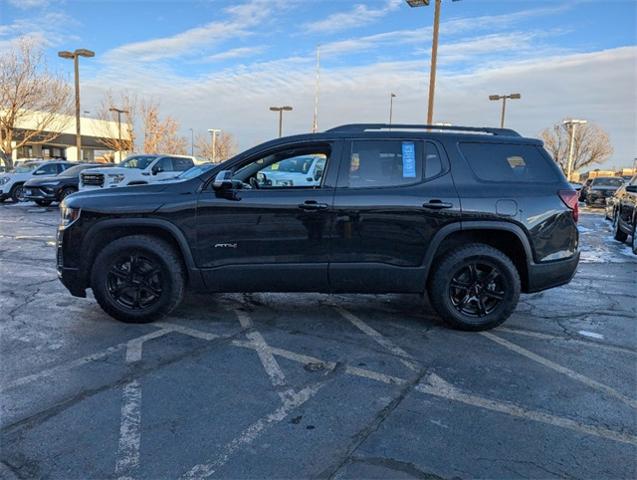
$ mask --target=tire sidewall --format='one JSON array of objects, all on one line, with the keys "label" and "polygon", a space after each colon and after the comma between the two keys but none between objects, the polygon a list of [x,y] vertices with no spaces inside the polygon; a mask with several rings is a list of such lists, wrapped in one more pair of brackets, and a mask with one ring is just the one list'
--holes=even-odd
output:
[{"label": "tire sidewall", "polygon": [[[140,241],[131,240],[119,242],[109,245],[96,259],[91,274],[91,287],[98,301],[105,311],[117,319],[132,323],[146,323],[154,320],[164,315],[166,311],[170,309],[177,291],[181,294],[182,285],[177,285],[178,281],[176,277],[179,273],[172,270],[161,254],[154,249],[143,245]],[[115,262],[132,253],[142,254],[158,264],[161,270],[161,278],[162,294],[159,300],[150,306],[142,309],[136,310],[129,309],[117,303],[108,290],[108,272]]]},{"label": "tire sidewall", "polygon": [[[13,186],[12,187],[10,191],[10,195],[13,201],[16,202],[20,202],[24,200],[24,194],[23,196],[24,188],[24,183],[20,183]],[[21,195],[18,194],[23,194]]]},{"label": "tire sidewall", "polygon": [[60,192],[59,197],[59,202],[63,201],[65,198],[74,193],[76,193],[76,190],[71,187],[66,187]]}]

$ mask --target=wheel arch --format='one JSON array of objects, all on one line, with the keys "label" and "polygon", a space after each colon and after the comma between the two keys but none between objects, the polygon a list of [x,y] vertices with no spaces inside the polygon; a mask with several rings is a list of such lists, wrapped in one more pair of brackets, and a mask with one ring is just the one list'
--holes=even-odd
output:
[{"label": "wheel arch", "polygon": [[103,220],[94,225],[87,233],[82,242],[82,250],[87,253],[83,255],[81,269],[85,274],[86,280],[90,279],[92,268],[97,255],[105,245],[120,238],[135,235],[149,235],[157,237],[165,241],[172,246],[182,259],[188,283],[197,286],[201,283],[199,274],[195,264],[189,244],[183,232],[175,225],[167,220],[146,218],[136,219],[115,219]]},{"label": "wheel arch", "polygon": [[473,221],[469,222],[460,222],[447,225],[436,233],[426,254],[424,264],[427,280],[429,280],[432,269],[440,257],[450,250],[467,243],[477,242],[489,245],[501,251],[509,257],[516,267],[520,276],[523,292],[528,291],[529,281],[529,266],[532,262],[533,255],[530,243],[524,231],[518,226],[512,223],[489,221]]}]

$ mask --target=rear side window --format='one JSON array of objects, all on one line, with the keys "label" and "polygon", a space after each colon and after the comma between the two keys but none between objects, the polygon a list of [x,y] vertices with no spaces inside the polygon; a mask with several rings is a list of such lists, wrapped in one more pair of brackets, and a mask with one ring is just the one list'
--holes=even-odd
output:
[{"label": "rear side window", "polygon": [[392,140],[390,141],[356,141],[352,142],[349,165],[348,187],[353,188],[386,187],[414,184],[421,181],[423,176],[422,147],[422,142],[403,140]]},{"label": "rear side window", "polygon": [[558,179],[554,165],[542,153],[538,147],[533,145],[514,144],[476,143],[463,142],[459,144],[460,149],[476,176],[481,180],[495,182],[542,183],[556,183]]},{"label": "rear side window", "polygon": [[183,171],[187,170],[193,166],[193,163],[191,159],[175,157],[173,157],[172,162],[173,160],[173,165],[174,171]]}]

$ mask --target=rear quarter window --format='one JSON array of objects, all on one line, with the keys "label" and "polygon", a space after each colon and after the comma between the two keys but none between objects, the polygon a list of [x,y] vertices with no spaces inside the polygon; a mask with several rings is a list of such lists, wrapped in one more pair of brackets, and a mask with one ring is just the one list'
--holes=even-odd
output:
[{"label": "rear quarter window", "polygon": [[506,183],[510,182],[523,183],[556,183],[560,180],[555,166],[551,160],[544,155],[538,146],[521,144],[507,144],[463,142],[458,145],[461,152],[469,164],[476,177],[482,181]]}]

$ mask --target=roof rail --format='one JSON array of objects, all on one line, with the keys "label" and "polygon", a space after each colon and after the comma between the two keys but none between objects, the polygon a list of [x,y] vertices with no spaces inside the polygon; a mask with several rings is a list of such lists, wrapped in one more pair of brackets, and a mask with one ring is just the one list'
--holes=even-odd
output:
[{"label": "roof rail", "polygon": [[366,124],[362,123],[360,124],[347,124],[332,128],[326,131],[332,133],[336,132],[341,133],[360,133],[372,130],[390,130],[394,131],[407,130],[434,130],[482,133],[499,136],[508,136],[521,137],[519,133],[511,129],[484,127],[470,127],[450,125],[429,125],[407,124]]}]

